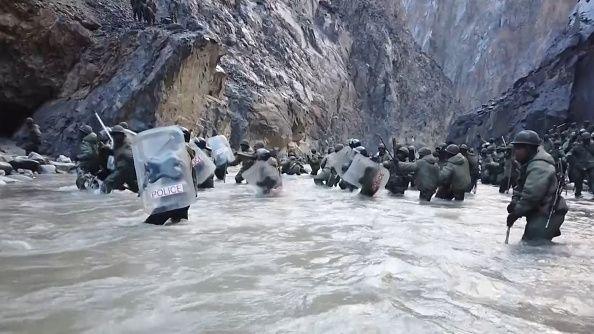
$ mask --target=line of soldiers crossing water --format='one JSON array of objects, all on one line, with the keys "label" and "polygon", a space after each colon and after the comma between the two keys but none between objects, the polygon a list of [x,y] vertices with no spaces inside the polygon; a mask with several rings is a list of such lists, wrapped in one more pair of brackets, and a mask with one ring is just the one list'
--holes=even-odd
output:
[{"label": "line of soldiers crossing water", "polygon": [[278,148],[270,149],[261,140],[252,145],[246,140],[240,141],[239,150],[234,151],[224,135],[216,135],[209,138],[193,137],[188,129],[178,126],[155,128],[137,134],[129,130],[125,122],[107,129],[101,122],[102,128],[98,136],[88,124],[80,128],[81,140],[76,184],[81,189],[99,189],[103,194],[117,190],[129,190],[139,194],[149,215],[145,222],[160,225],[170,220],[175,223],[188,218],[188,209],[196,199],[199,189],[215,188],[215,178],[225,182],[228,167],[241,166],[233,179],[237,184],[248,183],[257,187],[262,195],[278,194],[282,187],[282,175],[311,175],[314,183],[320,187],[335,188],[371,197],[383,189],[397,197],[412,189],[418,190],[420,202],[428,202],[435,198],[448,201],[464,201],[469,193],[476,194],[478,181],[499,187],[501,194],[514,190],[508,209],[507,226],[511,227],[523,216],[527,220],[523,240],[533,241],[551,240],[559,235],[568,207],[562,195],[569,173],[569,181],[575,183],[576,198],[580,196],[586,180],[590,191],[594,191],[594,144],[588,128],[573,130],[574,125],[553,128],[542,138],[534,131],[526,130],[519,132],[509,144],[502,136],[500,144],[493,139],[475,143],[480,155],[468,144],[442,143],[433,149],[400,144],[394,139],[390,150],[382,140],[375,154],[370,154],[359,139],[350,139],[345,145],[339,144],[327,149],[323,156],[315,148],[306,154],[297,147],[290,147],[285,156]]}]

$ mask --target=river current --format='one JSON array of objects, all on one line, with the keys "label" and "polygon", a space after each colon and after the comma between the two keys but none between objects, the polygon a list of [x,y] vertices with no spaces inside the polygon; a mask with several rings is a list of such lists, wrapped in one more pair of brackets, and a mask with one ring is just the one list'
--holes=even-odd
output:
[{"label": "river current", "polygon": [[32,182],[0,186],[0,332],[31,333],[489,333],[550,333],[563,332],[594,333],[594,200],[569,201],[571,208],[560,236],[553,245],[532,247],[520,242],[525,220],[518,221],[511,232],[510,245],[504,245],[507,195],[500,195],[494,187],[479,186],[477,195],[469,195],[464,203],[449,203],[437,200],[429,204],[419,204],[416,191],[410,191],[402,198],[390,196],[385,190],[372,199],[335,189],[316,187],[310,176],[284,177],[284,190],[276,197],[262,197],[249,185],[235,185],[231,174],[226,183],[216,182],[216,188],[199,193],[199,200],[190,208],[190,220],[171,226],[145,226],[140,199],[128,191],[105,195],[77,191],[73,176],[41,176]]}]

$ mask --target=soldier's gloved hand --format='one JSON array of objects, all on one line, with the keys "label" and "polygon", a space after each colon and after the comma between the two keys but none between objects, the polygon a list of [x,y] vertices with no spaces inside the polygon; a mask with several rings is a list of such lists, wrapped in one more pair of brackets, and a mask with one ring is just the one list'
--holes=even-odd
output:
[{"label": "soldier's gloved hand", "polygon": [[512,227],[516,220],[520,218],[520,217],[512,213],[510,213],[507,218],[507,225],[508,227]]},{"label": "soldier's gloved hand", "polygon": [[514,211],[516,204],[513,202],[511,202],[507,207],[507,212],[510,214]]}]

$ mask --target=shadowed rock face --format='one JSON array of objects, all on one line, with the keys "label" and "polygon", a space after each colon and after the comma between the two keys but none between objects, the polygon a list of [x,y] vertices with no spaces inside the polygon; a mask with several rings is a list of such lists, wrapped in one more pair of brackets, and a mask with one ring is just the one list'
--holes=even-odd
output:
[{"label": "shadowed rock face", "polygon": [[[454,100],[450,82],[435,63],[418,48],[398,15],[399,7],[392,1],[246,1],[183,0],[178,11],[179,24],[161,24],[152,28],[133,22],[128,2],[105,0],[86,2],[72,0],[24,1],[17,5],[6,5],[0,17],[0,42],[7,47],[11,56],[0,59],[0,68],[8,74],[2,77],[2,106],[9,106],[9,115],[18,115],[17,121],[33,112],[42,129],[46,150],[54,152],[73,148],[77,142],[76,130],[81,123],[88,123],[98,130],[93,112],[99,113],[109,125],[126,120],[134,130],[140,131],[153,126],[175,123],[194,129],[196,134],[211,135],[214,131],[227,135],[235,145],[243,138],[254,139],[265,138],[269,145],[282,147],[291,141],[306,140],[311,143],[324,145],[356,136],[376,141],[375,134],[393,134],[401,138],[414,136],[419,140],[431,142],[444,135],[450,120],[459,109]],[[56,34],[60,37],[43,48],[23,36],[51,30],[63,26]],[[167,1],[158,1],[157,21],[169,16]],[[31,10],[51,18],[42,31],[39,15],[31,14]],[[18,76],[28,72],[37,75],[33,80],[17,81]],[[8,71],[14,64],[27,70]],[[19,30],[6,28],[13,25],[27,27]],[[35,85],[52,88],[45,90],[37,89]]]},{"label": "shadowed rock face", "polygon": [[61,86],[71,68],[77,61],[84,49],[91,44],[91,33],[78,22],[64,17],[54,10],[43,5],[42,1],[1,1],[0,6],[0,73],[0,116],[2,120],[0,124],[0,135],[10,135],[26,117],[32,114],[41,104],[55,96],[60,92]]},{"label": "shadowed rock face", "polygon": [[567,25],[569,16],[576,0],[416,0],[399,0],[402,4],[407,26],[416,40],[425,52],[429,53],[443,69],[445,74],[451,79],[455,86],[457,96],[466,111],[477,107],[505,91],[517,80],[526,75],[539,65],[552,41],[560,34]]},{"label": "shadowed rock face", "polygon": [[505,136],[512,137],[513,133],[523,129],[533,129],[542,133],[553,125],[573,121],[594,120],[594,112],[592,108],[594,82],[592,65],[594,57],[594,2],[583,0],[578,3],[571,17],[571,21],[565,31],[559,35],[545,55],[541,64],[526,76],[516,81],[512,87],[499,97],[470,113],[457,118],[450,130],[448,139],[457,142],[468,142],[475,143],[478,135],[484,138]]}]

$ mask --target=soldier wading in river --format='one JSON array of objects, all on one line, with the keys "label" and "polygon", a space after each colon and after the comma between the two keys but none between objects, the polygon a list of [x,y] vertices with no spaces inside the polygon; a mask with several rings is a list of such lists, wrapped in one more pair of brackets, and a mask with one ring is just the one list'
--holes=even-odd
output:
[{"label": "soldier wading in river", "polygon": [[507,226],[511,227],[520,217],[526,217],[527,222],[522,240],[549,240],[560,235],[560,227],[563,222],[568,209],[564,199],[560,195],[562,189],[556,171],[554,159],[540,145],[540,138],[536,132],[529,130],[519,132],[513,142],[515,158],[521,165],[520,175],[517,186],[514,190],[512,200],[507,209],[509,214],[507,218]]}]

